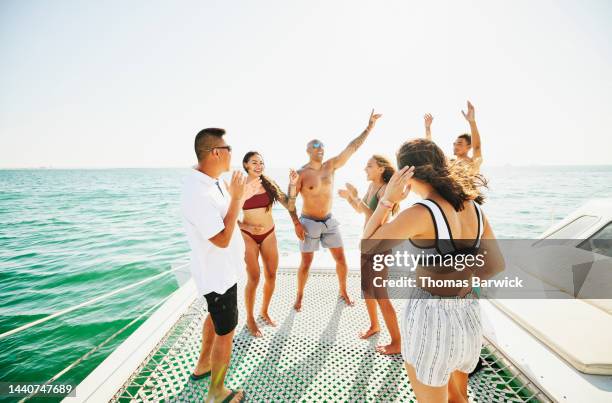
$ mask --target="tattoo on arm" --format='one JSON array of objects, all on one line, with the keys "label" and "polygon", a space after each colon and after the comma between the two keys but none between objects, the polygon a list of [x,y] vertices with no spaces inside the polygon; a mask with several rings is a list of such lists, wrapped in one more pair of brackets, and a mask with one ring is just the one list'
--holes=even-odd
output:
[{"label": "tattoo on arm", "polygon": [[357,150],[363,143],[367,137],[369,135],[370,131],[369,129],[365,129],[363,133],[349,143],[348,149],[352,150],[353,152]]},{"label": "tattoo on arm", "polygon": [[288,210],[289,210],[289,199],[287,195],[281,191],[279,200],[280,204]]},{"label": "tattoo on arm", "polygon": [[290,183],[288,190],[287,200],[287,204],[286,208],[291,212],[296,210],[295,206],[297,195],[297,185],[292,187]]},{"label": "tattoo on arm", "polygon": [[289,213],[291,217],[292,221],[294,224],[294,225],[300,222],[295,210],[294,208],[293,210],[289,210]]},{"label": "tattoo on arm", "polygon": [[349,144],[334,160],[334,165],[336,169],[344,165],[347,161],[357,150],[364,142],[370,133],[370,129],[366,128],[358,137],[352,140]]}]

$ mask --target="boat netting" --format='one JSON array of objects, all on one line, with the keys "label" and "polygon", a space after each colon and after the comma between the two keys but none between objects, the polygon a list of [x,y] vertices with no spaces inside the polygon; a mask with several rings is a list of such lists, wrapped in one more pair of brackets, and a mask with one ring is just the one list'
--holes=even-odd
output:
[{"label": "boat netting", "polygon": [[[374,350],[377,344],[388,342],[389,336],[385,329],[368,340],[359,339],[358,334],[370,325],[364,303],[359,294],[359,273],[349,273],[348,286],[356,302],[354,307],[346,306],[338,297],[338,282],[334,272],[312,271],[306,288],[302,312],[296,313],[293,309],[297,277],[294,270],[279,270],[269,314],[277,321],[277,327],[265,326],[258,319],[263,335],[260,339],[252,337],[246,328],[243,298],[239,292],[240,321],[235,336],[230,367],[226,379],[226,387],[245,389],[245,401],[367,401],[380,402],[387,401],[416,402],[400,356],[383,356]],[[202,323],[206,313],[206,303],[201,298],[195,300],[116,394],[112,401],[162,401],[201,402],[205,398],[210,378],[193,382],[188,378],[198,360],[201,343]],[[526,402],[549,401],[547,397],[486,340],[481,353],[483,368],[470,377],[468,394],[471,402]],[[258,291],[256,313],[261,302],[262,277]],[[394,305],[399,312],[405,301],[395,300]]]}]

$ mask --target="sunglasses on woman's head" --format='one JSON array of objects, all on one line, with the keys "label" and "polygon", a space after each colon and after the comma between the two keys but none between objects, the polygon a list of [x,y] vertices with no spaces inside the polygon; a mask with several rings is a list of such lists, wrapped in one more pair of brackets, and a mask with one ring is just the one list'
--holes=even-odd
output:
[{"label": "sunglasses on woman's head", "polygon": [[312,147],[316,149],[319,148],[324,148],[324,147],[323,143],[316,142],[312,144]]}]

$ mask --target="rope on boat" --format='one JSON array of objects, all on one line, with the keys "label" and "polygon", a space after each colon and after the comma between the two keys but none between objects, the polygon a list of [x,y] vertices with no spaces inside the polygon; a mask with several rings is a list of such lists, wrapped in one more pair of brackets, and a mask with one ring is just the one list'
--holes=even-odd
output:
[{"label": "rope on boat", "polygon": [[[46,382],[43,385],[47,385],[55,381],[64,374],[72,369],[115,338],[145,316],[157,308],[169,299],[173,295],[171,294],[155,304],[132,320],[116,332],[82,356],[66,367]],[[25,397],[18,402],[21,403],[35,396],[35,392]]]},{"label": "rope on boat", "polygon": [[20,332],[55,318],[86,306],[88,306],[117,294],[135,287],[149,282],[153,280],[169,274],[182,268],[188,265],[188,262],[179,266],[145,279],[94,298],[79,304],[59,311],[47,316],[21,326],[6,332],[0,334],[0,339],[2,339]]}]

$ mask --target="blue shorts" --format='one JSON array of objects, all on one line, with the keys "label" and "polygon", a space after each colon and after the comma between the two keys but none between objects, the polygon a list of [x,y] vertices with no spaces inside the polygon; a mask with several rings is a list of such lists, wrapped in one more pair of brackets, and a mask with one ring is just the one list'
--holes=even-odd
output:
[{"label": "blue shorts", "polygon": [[319,243],[325,248],[335,248],[342,247],[343,244],[339,228],[340,223],[329,214],[328,215],[320,219],[304,215],[300,215],[300,221],[306,233],[304,241],[300,241],[300,252],[313,252],[319,249]]}]

